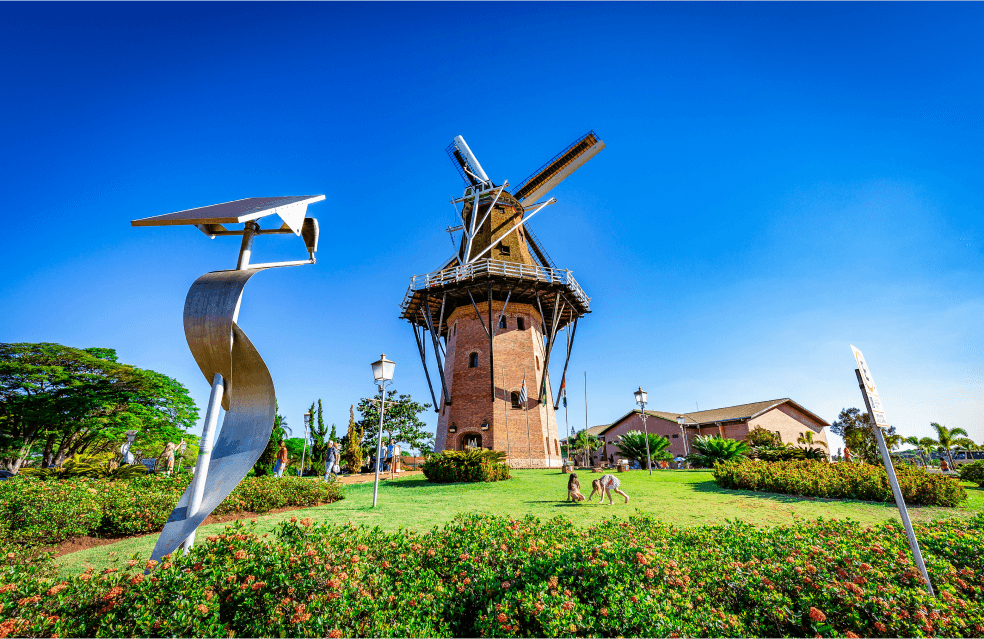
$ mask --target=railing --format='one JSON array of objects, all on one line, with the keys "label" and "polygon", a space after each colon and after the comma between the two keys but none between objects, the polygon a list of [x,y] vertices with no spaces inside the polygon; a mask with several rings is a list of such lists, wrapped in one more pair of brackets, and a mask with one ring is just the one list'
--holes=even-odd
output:
[{"label": "railing", "polygon": [[408,298],[412,292],[460,282],[482,276],[496,275],[520,279],[527,279],[550,284],[560,284],[568,288],[572,293],[586,308],[591,300],[584,292],[568,270],[547,268],[540,266],[485,259],[467,265],[454,267],[422,275],[412,276]]}]

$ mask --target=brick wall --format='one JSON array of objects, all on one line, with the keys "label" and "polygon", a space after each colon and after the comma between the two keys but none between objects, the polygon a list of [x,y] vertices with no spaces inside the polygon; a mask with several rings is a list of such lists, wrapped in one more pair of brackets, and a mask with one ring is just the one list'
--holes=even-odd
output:
[{"label": "brick wall", "polygon": [[827,443],[826,432],[823,425],[807,415],[786,403],[780,405],[757,417],[750,422],[749,426],[753,429],[758,426],[773,433],[778,432],[783,442],[787,444],[796,445],[797,438],[808,430],[814,432],[814,440]]},{"label": "brick wall", "polygon": [[[466,442],[479,438],[482,447],[506,452],[508,463],[515,468],[560,467],[559,441],[555,414],[549,397],[544,397],[544,403],[539,402],[540,379],[543,374],[544,354],[541,316],[532,306],[510,302],[505,312],[506,328],[494,325],[495,398],[493,402],[489,366],[489,339],[483,327],[488,321],[488,301],[477,304],[481,319],[470,304],[453,310],[448,319],[449,333],[445,369],[452,405],[443,407],[439,414],[436,442],[437,450],[462,449]],[[519,393],[525,374],[528,399],[525,409],[512,407],[511,393]],[[502,302],[493,301],[494,324],[502,310]],[[472,354],[477,355],[477,366],[470,367]],[[522,319],[524,327],[518,328],[518,319]],[[448,432],[453,423],[456,433]],[[487,430],[482,429],[483,422],[488,424]]]}]

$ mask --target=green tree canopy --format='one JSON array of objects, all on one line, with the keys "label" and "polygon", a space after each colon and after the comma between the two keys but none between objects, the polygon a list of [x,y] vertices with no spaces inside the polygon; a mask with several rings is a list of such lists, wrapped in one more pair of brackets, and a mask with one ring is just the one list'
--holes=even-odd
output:
[{"label": "green tree canopy", "polygon": [[[397,395],[397,391],[391,389],[387,394],[387,403],[383,418],[383,443],[385,447],[387,440],[391,439],[412,449],[420,450],[428,441],[429,433],[425,432],[426,424],[418,417],[429,408],[431,404],[421,404],[413,400],[410,395]],[[362,443],[368,450],[375,451],[379,429],[379,397],[360,399],[357,409],[361,415],[357,425],[362,434]]]},{"label": "green tree canopy", "polygon": [[125,430],[138,430],[136,448],[143,448],[164,441],[177,442],[197,420],[198,409],[182,384],[163,374],[119,363],[114,350],[105,348],[79,349],[52,343],[0,343],[0,462],[15,473],[30,456],[39,455],[42,466],[61,463],[67,458],[84,453],[93,454],[116,448],[126,441]]},{"label": "green tree canopy", "polygon": [[933,422],[930,426],[936,431],[936,436],[934,443],[938,448],[940,452],[944,453],[949,460],[949,465],[952,470],[954,466],[952,451],[955,447],[960,447],[960,437],[967,437],[968,433],[962,428],[948,428],[937,423]]},{"label": "green tree canopy", "polygon": [[279,413],[279,405],[277,405],[274,423],[270,438],[266,447],[254,465],[254,471],[257,476],[260,476],[272,474],[275,465],[276,457],[279,447],[280,441],[286,441],[291,433],[291,429],[287,426],[287,418]]},{"label": "green tree canopy", "polygon": [[[871,421],[868,413],[862,412],[856,408],[849,408],[841,410],[837,420],[830,425],[831,432],[842,437],[853,456],[869,464],[878,465],[882,463],[881,456],[874,433],[871,428]],[[887,440],[897,434],[895,427],[891,426],[881,431]]]}]

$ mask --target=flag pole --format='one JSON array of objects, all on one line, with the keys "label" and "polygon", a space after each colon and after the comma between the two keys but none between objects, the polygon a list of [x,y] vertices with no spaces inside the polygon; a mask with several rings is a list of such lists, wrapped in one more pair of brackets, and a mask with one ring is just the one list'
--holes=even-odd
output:
[{"label": "flag pole", "polygon": [[586,371],[584,371],[584,378],[585,394],[584,398],[585,406],[585,432],[584,430],[585,438],[585,447],[586,465],[590,466],[590,462],[588,448],[588,415],[587,392]]},{"label": "flag pole", "polygon": [[500,371],[500,377],[504,395],[504,426],[505,430],[507,455],[506,462],[508,466],[509,460],[509,456],[511,453],[511,448],[509,444],[508,417],[508,405],[511,398],[505,384],[505,366]]}]

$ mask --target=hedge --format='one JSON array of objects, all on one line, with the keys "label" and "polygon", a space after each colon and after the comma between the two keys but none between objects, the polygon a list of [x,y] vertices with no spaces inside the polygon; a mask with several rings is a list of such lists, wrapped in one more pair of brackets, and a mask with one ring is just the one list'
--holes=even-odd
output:
[{"label": "hedge", "polygon": [[[757,460],[720,463],[714,467],[714,479],[720,487],[830,498],[842,498],[886,502],[894,500],[884,467],[857,463],[830,463],[814,461],[768,462]],[[967,493],[955,478],[939,474],[931,474],[921,467],[903,464],[894,467],[905,503],[953,507],[967,498]]]},{"label": "hedge", "polygon": [[[0,483],[0,520],[8,523],[3,534],[13,542],[25,544],[55,544],[70,538],[87,535],[113,537],[148,533],[161,529],[190,481],[190,475],[167,476],[148,475],[127,481],[83,478],[47,481],[19,476]],[[302,507],[332,502],[342,498],[339,485],[315,479],[252,477],[243,480],[213,513],[218,515],[240,512],[262,513],[277,508],[293,506]]]},{"label": "hedge", "polygon": [[979,461],[964,465],[959,468],[959,475],[961,480],[978,484],[979,487],[984,487],[984,461]]},{"label": "hedge", "polygon": [[390,534],[369,527],[314,525],[307,519],[282,523],[274,537],[259,536],[241,522],[201,541],[188,556],[166,557],[160,565],[135,558],[99,573],[89,572],[63,580],[9,580],[10,572],[0,572],[0,636],[351,636],[872,636],[983,636],[984,625],[984,516],[915,525],[937,596],[929,597],[911,560],[903,528],[893,522],[866,528],[856,522],[822,520],[772,528],[757,528],[743,523],[675,529],[647,516],[611,520],[590,529],[578,529],[567,518],[514,520],[470,514],[423,535],[405,531]]},{"label": "hedge", "polygon": [[480,449],[462,451],[445,451],[438,455],[432,456],[426,460],[422,466],[423,475],[430,481],[437,483],[466,482],[490,482],[510,479],[510,467],[504,463],[506,456],[505,452]]}]

